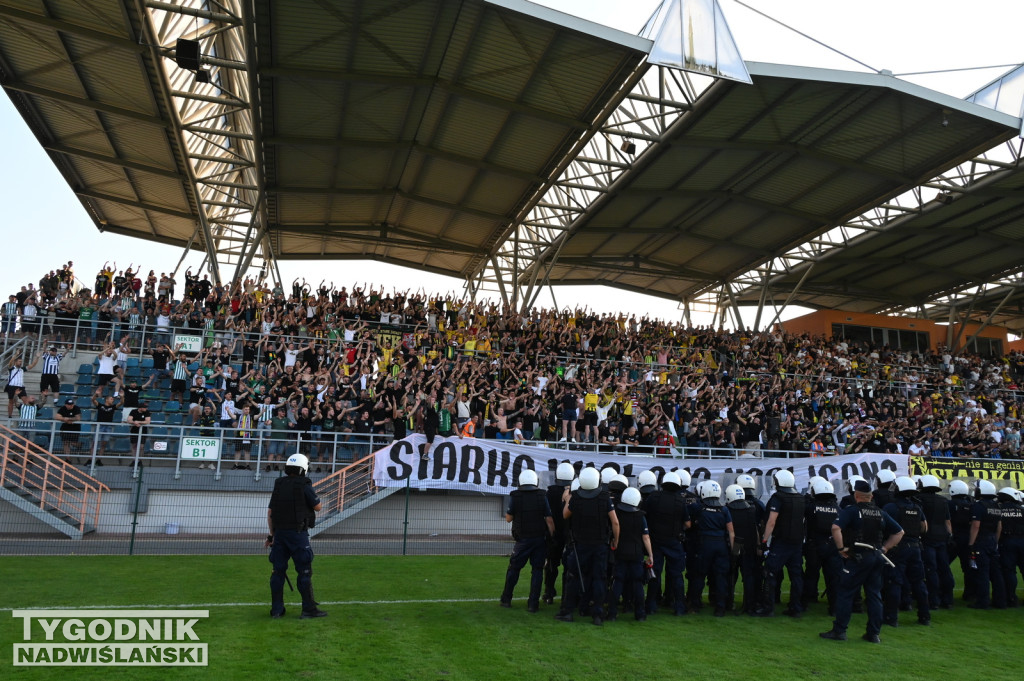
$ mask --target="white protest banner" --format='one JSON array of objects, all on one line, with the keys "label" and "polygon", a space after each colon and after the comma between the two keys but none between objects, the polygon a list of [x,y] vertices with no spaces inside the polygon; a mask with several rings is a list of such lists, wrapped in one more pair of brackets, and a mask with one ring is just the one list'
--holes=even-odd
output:
[{"label": "white protest banner", "polygon": [[421,460],[421,450],[426,438],[417,433],[375,452],[374,481],[381,487],[407,486],[424,489],[451,489],[507,495],[514,489],[520,472],[527,468],[541,473],[554,471],[560,462],[571,462],[577,469],[590,464],[600,469],[610,464],[629,479],[647,469],[659,475],[667,471],[683,469],[690,473],[693,483],[706,479],[729,483],[741,472],[757,477],[770,475],[781,468],[794,472],[798,491],[806,488],[810,477],[820,475],[836,484],[838,496],[845,494],[845,486],[837,484],[856,474],[872,480],[878,470],[886,468],[900,475],[909,475],[909,456],[893,454],[859,454],[805,458],[692,459],[646,456],[629,456],[512,444],[507,441],[467,438],[435,438],[428,460]]}]

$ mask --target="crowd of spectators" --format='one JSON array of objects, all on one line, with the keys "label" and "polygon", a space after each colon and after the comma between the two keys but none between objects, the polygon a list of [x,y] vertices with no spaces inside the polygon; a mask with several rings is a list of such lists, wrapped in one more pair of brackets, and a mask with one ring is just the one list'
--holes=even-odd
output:
[{"label": "crowd of spectators", "polygon": [[[233,430],[243,442],[262,429],[272,433],[271,441],[307,432],[317,458],[316,441],[331,432],[387,434],[399,439],[411,432],[524,441],[563,441],[614,452],[644,445],[666,455],[673,447],[692,448],[691,455],[772,450],[804,452],[811,456],[870,451],[961,457],[1019,458],[1023,354],[989,358],[940,349],[923,353],[789,333],[778,327],[758,333],[689,326],[632,314],[600,314],[580,309],[519,311],[494,302],[369,285],[349,287],[295,281],[287,288],[249,277],[223,286],[188,270],[180,289],[173,275],[104,264],[91,287],[76,286],[72,262],[14,293],[0,311],[5,336],[42,335],[48,342],[93,344],[103,357],[98,398],[126,389],[125,357],[149,354],[154,361],[151,380],[171,380],[170,398],[189,405],[186,424]],[[181,333],[201,336],[201,350],[190,353],[174,341]]]}]

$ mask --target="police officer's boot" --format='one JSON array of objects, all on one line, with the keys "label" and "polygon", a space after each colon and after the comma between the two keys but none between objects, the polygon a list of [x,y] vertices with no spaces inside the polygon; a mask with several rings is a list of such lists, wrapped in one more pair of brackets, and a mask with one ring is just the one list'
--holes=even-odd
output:
[{"label": "police officer's boot", "polygon": [[311,585],[304,585],[300,584],[298,588],[302,599],[302,612],[299,619],[327,617],[328,613],[319,609],[317,601],[314,598]]}]

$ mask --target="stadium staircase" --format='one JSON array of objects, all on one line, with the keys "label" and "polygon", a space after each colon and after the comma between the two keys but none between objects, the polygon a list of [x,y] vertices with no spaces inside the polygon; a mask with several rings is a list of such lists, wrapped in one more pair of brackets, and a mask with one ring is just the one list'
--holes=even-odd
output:
[{"label": "stadium staircase", "polygon": [[316,527],[309,532],[313,536],[339,523],[394,493],[399,487],[378,487],[373,479],[374,453],[359,460],[314,483],[314,488],[322,504],[322,509],[318,514]]},{"label": "stadium staircase", "polygon": [[79,539],[96,529],[102,493],[110,490],[107,486],[64,461],[45,449],[27,440],[8,428],[0,425],[0,498],[6,501],[73,539]]}]

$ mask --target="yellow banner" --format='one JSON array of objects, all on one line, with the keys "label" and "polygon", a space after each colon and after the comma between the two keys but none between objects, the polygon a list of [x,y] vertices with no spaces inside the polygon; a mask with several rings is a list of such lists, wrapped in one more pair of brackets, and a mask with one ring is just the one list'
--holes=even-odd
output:
[{"label": "yellow banner", "polygon": [[911,456],[910,461],[910,470],[912,475],[933,475],[942,480],[949,481],[958,478],[970,478],[991,480],[999,487],[1011,486],[1017,489],[1024,489],[1024,461],[993,459],[956,459],[917,457]]}]

